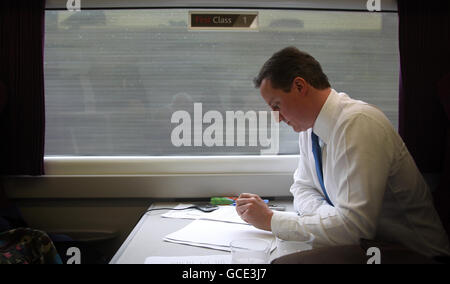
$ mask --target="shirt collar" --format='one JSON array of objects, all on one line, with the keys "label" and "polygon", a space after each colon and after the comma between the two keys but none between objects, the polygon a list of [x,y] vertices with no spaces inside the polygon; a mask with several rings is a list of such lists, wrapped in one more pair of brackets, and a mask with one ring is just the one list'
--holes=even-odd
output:
[{"label": "shirt collar", "polygon": [[322,107],[317,117],[312,130],[320,139],[322,139],[325,144],[329,143],[330,136],[336,122],[335,112],[337,108],[336,107],[339,95],[334,89],[332,89],[326,101]]}]

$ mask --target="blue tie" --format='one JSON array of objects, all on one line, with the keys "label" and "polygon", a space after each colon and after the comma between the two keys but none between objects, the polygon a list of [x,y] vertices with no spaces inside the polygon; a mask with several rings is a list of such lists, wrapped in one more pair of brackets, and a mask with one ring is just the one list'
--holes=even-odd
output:
[{"label": "blue tie", "polygon": [[315,133],[311,132],[312,144],[312,149],[315,161],[317,175],[324,194],[325,196],[326,201],[332,206],[334,206],[330,200],[327,194],[324,183],[323,179],[322,162],[322,154],[321,149],[319,143],[318,137]]}]

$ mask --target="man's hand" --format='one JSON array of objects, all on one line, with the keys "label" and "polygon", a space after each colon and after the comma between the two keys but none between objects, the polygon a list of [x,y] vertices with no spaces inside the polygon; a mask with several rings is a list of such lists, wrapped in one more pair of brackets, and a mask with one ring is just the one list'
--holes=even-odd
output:
[{"label": "man's hand", "polygon": [[269,209],[268,205],[257,195],[248,193],[242,193],[236,201],[236,210],[238,214],[243,220],[257,228],[269,231],[271,231],[271,222],[273,211]]}]

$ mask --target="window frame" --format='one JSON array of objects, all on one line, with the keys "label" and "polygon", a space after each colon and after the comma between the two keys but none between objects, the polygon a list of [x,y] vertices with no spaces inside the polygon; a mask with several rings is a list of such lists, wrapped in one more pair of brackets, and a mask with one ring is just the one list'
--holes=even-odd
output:
[{"label": "window frame", "polygon": [[[201,175],[257,174],[280,175],[287,175],[291,176],[297,167],[299,155],[266,156],[245,155],[239,156],[103,156],[92,157],[84,156],[44,156],[45,173],[46,177],[68,177],[117,176],[187,175],[191,174]],[[111,0],[81,0],[81,9],[166,9],[170,8],[203,9],[278,9],[303,10],[352,11],[369,12],[366,7],[367,0],[328,0],[316,1],[290,0],[272,1],[266,0],[248,1],[232,0],[224,2],[219,0],[198,0],[194,1],[172,0],[133,0],[129,1]],[[66,10],[67,0],[46,0],[46,10]],[[397,13],[397,0],[382,0],[381,12]]]},{"label": "window frame", "polygon": [[50,177],[79,176],[126,176],[157,175],[216,174],[292,174],[297,166],[299,155],[263,155],[259,156],[253,155],[243,155],[241,156],[116,156],[98,156],[94,157],[84,156],[49,156],[44,158],[45,170],[45,174]]},{"label": "window frame", "polygon": [[[232,8],[253,9],[298,9],[325,10],[348,11],[367,11],[367,4],[369,0],[281,0],[277,1],[269,0],[256,0],[252,1],[246,0],[229,0],[225,1],[217,0],[131,0],[127,1],[115,0],[80,0],[81,9],[115,9],[156,8],[203,8],[207,9],[220,8],[228,9]],[[397,12],[397,0],[381,0],[381,12]],[[46,0],[46,9],[66,9],[67,0]]]}]

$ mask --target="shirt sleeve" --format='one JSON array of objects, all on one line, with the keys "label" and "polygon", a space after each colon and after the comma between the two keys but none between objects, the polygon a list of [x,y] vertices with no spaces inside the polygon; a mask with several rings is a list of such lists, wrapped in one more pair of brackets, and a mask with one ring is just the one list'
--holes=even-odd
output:
[{"label": "shirt sleeve", "polygon": [[[328,175],[335,180],[334,187],[327,187],[327,191],[332,199],[334,207],[324,202],[319,204],[318,197],[308,191],[303,191],[309,193],[302,193],[302,185],[308,185],[301,176],[309,174],[305,169],[304,173],[297,173],[301,179],[297,179],[290,191],[294,193],[295,206],[301,209],[307,208],[314,209],[300,216],[291,215],[285,212],[274,212],[271,223],[273,233],[280,238],[288,240],[305,240],[310,232],[315,235],[315,246],[343,245],[348,244],[357,244],[360,238],[374,238],[376,231],[376,222],[379,215],[392,159],[392,146],[384,126],[373,118],[363,114],[359,114],[340,125],[331,142],[337,150],[333,153],[333,165],[327,165]],[[308,207],[304,204],[315,204]],[[306,198],[302,201],[302,195]]]},{"label": "shirt sleeve", "polygon": [[294,198],[294,209],[301,215],[310,214],[316,211],[321,206],[327,203],[324,197],[315,187],[311,180],[311,176],[312,172],[306,164],[306,157],[301,155],[299,165],[297,169],[294,174],[294,182],[291,187],[290,190]]},{"label": "shirt sleeve", "polygon": [[294,207],[295,211],[299,213],[299,215],[310,214],[315,211],[326,202],[324,197],[316,188],[312,180],[312,174],[316,174],[311,169],[311,168],[308,164],[308,155],[306,155],[305,150],[307,146],[304,140],[306,135],[307,138],[306,132],[303,137],[299,135],[299,148],[300,157],[298,167],[295,172],[293,176],[294,182],[291,187],[290,190],[294,198]]}]

